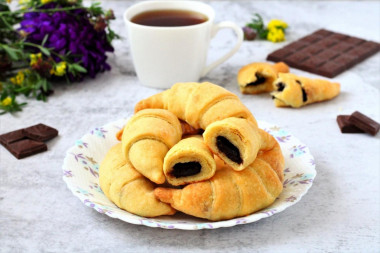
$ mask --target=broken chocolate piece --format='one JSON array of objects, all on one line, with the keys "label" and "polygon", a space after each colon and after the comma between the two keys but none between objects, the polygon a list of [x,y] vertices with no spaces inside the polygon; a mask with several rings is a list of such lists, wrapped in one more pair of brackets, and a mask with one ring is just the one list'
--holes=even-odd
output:
[{"label": "broken chocolate piece", "polygon": [[6,146],[14,142],[19,141],[26,138],[23,132],[23,129],[18,129],[20,130],[17,130],[0,135],[0,143],[4,146]]},{"label": "broken chocolate piece", "polygon": [[350,115],[338,115],[337,118],[337,122],[339,127],[341,131],[341,133],[363,133],[364,131],[359,128],[358,128],[354,125],[349,122],[349,119]]},{"label": "broken chocolate piece", "polygon": [[359,128],[365,132],[370,134],[374,136],[375,135],[377,134],[380,128],[380,124],[367,116],[363,114],[358,111],[354,111],[349,118],[349,122]]},{"label": "broken chocolate piece", "polygon": [[277,62],[282,61],[293,67],[306,71],[327,77],[332,78],[362,61],[380,50],[380,44],[375,42],[369,41],[330,31],[323,29],[321,29],[282,48],[273,52],[267,56],[267,60]]},{"label": "broken chocolate piece", "polygon": [[178,178],[183,177],[190,176],[198,174],[201,170],[201,164],[198,162],[188,162],[186,163],[178,163],[173,166],[173,169],[171,173],[174,177]]},{"label": "broken chocolate piece", "polygon": [[226,138],[222,136],[218,136],[217,139],[217,143],[216,143],[219,150],[223,153],[232,161],[236,163],[241,164],[242,162],[239,149],[235,146]]},{"label": "broken chocolate piece", "polygon": [[36,154],[47,150],[47,146],[45,143],[27,139],[25,139],[9,144],[6,148],[18,159],[20,159]]},{"label": "broken chocolate piece", "polygon": [[53,128],[43,124],[38,124],[24,129],[20,129],[0,135],[0,143],[10,152],[17,158],[19,159],[39,153],[47,150],[47,145],[42,142],[52,139],[58,135],[58,131]]},{"label": "broken chocolate piece", "polygon": [[47,141],[57,136],[58,135],[58,131],[56,129],[46,125],[39,123],[41,124],[39,124],[23,129],[24,133],[25,136],[33,140],[45,142],[43,141]]}]

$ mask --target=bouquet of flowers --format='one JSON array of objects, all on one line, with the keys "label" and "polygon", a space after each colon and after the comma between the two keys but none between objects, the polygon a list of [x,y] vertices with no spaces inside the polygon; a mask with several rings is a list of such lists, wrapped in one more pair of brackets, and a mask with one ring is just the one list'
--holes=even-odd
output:
[{"label": "bouquet of flowers", "polygon": [[20,111],[26,103],[20,103],[15,99],[19,94],[45,101],[53,91],[53,82],[62,79],[69,83],[82,80],[86,76],[94,78],[96,74],[110,69],[107,60],[106,52],[112,52],[113,48],[111,44],[113,40],[120,37],[110,28],[110,21],[115,18],[112,11],[105,11],[101,8],[99,3],[94,3],[89,7],[84,7],[81,0],[20,0],[17,9],[12,11],[9,6],[10,0],[0,0],[0,114],[11,112]]}]

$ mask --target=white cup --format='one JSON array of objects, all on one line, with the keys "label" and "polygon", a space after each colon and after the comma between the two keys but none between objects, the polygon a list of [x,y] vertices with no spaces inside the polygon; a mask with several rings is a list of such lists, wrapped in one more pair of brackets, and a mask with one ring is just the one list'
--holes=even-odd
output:
[{"label": "white cup", "polygon": [[[175,82],[195,82],[205,75],[211,70],[231,57],[240,47],[243,40],[243,33],[241,28],[232,22],[226,21],[214,24],[215,13],[211,6],[201,2],[195,1],[180,1],[146,1],[135,4],[126,10],[124,14],[124,18],[128,31],[128,38],[134,65],[138,78],[143,85],[158,88],[170,88]],[[207,21],[199,24],[187,26],[166,27],[148,26],[138,24],[131,22],[132,18],[143,12],[155,10],[183,10],[194,11],[202,14],[207,17]],[[206,66],[207,54],[211,38],[222,28],[229,28],[233,29],[237,37],[237,41],[235,45],[231,50],[214,62]]]}]

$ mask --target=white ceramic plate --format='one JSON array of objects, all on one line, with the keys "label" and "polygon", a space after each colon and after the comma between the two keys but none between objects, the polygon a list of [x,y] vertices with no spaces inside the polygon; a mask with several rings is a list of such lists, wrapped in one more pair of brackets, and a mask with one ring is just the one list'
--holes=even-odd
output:
[{"label": "white ceramic plate", "polygon": [[223,227],[227,227],[254,222],[261,219],[282,211],[298,202],[311,186],[316,175],[314,159],[307,147],[291,134],[284,130],[274,125],[261,121],[258,122],[260,127],[274,136],[279,142],[285,158],[285,169],[284,190],[275,202],[270,206],[256,213],[243,217],[223,221],[213,222],[196,218],[180,213],[173,216],[166,216],[154,218],[146,218],[135,215],[120,209],[107,198],[99,187],[98,174],[99,165],[105,155],[110,148],[118,142],[115,137],[116,132],[120,130],[125,124],[127,120],[123,119],[111,123],[104,126],[95,128],[89,133],[83,136],[80,140],[76,141],[75,145],[68,150],[63,165],[63,178],[70,190],[86,205],[94,209],[111,217],[119,219],[129,223],[154,227],[159,227],[169,229],[181,229],[188,230],[211,229]]}]

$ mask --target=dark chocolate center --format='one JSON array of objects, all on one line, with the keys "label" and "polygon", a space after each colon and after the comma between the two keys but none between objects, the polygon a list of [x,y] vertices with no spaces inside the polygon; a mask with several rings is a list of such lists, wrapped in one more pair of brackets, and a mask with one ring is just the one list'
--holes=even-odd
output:
[{"label": "dark chocolate center", "polygon": [[307,94],[304,88],[302,86],[301,88],[302,92],[303,102],[306,102],[308,98],[307,99]]},{"label": "dark chocolate center", "polygon": [[303,102],[306,102],[308,98],[307,99],[307,94],[305,90],[302,86],[302,85],[301,81],[297,80],[295,81],[300,85],[302,93],[302,96]]},{"label": "dark chocolate center", "polygon": [[198,174],[201,170],[201,164],[198,162],[188,162],[186,163],[179,163],[175,164],[171,173],[173,176],[177,178],[190,176]]},{"label": "dark chocolate center", "polygon": [[266,78],[257,73],[255,74],[256,78],[256,81],[252,82],[247,84],[247,86],[256,86],[262,84],[266,82]]},{"label": "dark chocolate center", "polygon": [[277,88],[277,91],[283,91],[285,87],[285,84],[281,82],[280,82],[276,84]]},{"label": "dark chocolate center", "polygon": [[226,138],[222,136],[218,136],[217,138],[217,142],[216,143],[219,150],[223,153],[231,160],[236,163],[241,164],[242,162],[242,160],[240,154],[239,149],[235,146]]}]

